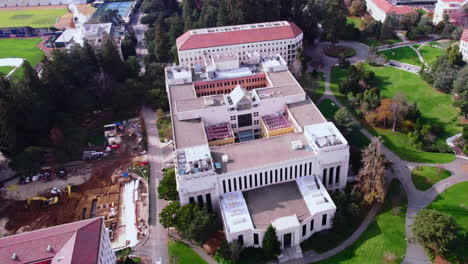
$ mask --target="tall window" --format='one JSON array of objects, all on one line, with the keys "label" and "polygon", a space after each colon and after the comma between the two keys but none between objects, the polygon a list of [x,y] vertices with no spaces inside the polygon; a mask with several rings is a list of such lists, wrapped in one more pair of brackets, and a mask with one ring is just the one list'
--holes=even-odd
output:
[{"label": "tall window", "polygon": [[322,215],[322,226],[325,226],[327,223],[327,214],[323,214],[325,215]]},{"label": "tall window", "polygon": [[238,115],[238,127],[252,126],[252,114],[248,113],[250,114]]},{"label": "tall window", "polygon": [[253,235],[254,241],[254,245],[259,245],[259,237],[257,233],[254,233]]},{"label": "tall window", "polygon": [[306,236],[306,229],[307,225],[306,224],[302,226],[302,235],[303,237]]},{"label": "tall window", "polygon": [[314,227],[314,219],[312,219],[311,222],[310,227],[310,231],[313,231]]},{"label": "tall window", "polygon": [[322,182],[325,186],[326,183],[326,180],[327,170],[325,167],[323,170]]},{"label": "tall window", "polygon": [[333,182],[334,168],[332,167],[331,169],[330,167],[329,178],[328,184],[331,185]]},{"label": "tall window", "polygon": [[339,183],[340,179],[340,172],[341,166],[337,166],[336,172],[336,176],[335,183]]}]

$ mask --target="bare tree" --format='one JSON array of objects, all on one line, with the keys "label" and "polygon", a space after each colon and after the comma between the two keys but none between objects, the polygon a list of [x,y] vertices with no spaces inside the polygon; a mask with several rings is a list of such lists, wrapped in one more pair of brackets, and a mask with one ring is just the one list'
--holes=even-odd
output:
[{"label": "bare tree", "polygon": [[357,183],[354,188],[354,191],[358,191],[362,196],[363,194],[364,202],[371,205],[374,201],[380,202],[379,203],[383,202],[385,194],[384,188],[385,180],[385,164],[386,160],[381,150],[381,145],[380,138],[374,137],[369,145],[362,152],[362,167],[358,174],[357,179]]},{"label": "bare tree", "polygon": [[392,101],[392,105],[391,106],[393,114],[393,122],[392,131],[395,132],[397,122],[402,122],[409,109],[409,105],[406,98],[405,94],[403,92],[399,91],[400,92],[397,92]]}]

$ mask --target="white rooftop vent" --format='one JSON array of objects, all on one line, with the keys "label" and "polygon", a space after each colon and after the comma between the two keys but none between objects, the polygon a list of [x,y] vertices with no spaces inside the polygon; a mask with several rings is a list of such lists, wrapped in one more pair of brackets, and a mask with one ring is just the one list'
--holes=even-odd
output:
[{"label": "white rooftop vent", "polygon": [[48,252],[52,252],[53,250],[52,245],[49,244],[47,247],[46,251]]},{"label": "white rooftop vent", "polygon": [[302,149],[303,147],[303,145],[301,141],[299,140],[295,141],[290,142],[292,143],[292,149],[296,150],[298,149]]},{"label": "white rooftop vent", "polygon": [[222,155],[222,161],[225,163],[229,162],[229,158],[228,155]]},{"label": "white rooftop vent", "polygon": [[11,257],[12,260],[16,260],[17,258],[17,254],[15,253],[13,253]]}]

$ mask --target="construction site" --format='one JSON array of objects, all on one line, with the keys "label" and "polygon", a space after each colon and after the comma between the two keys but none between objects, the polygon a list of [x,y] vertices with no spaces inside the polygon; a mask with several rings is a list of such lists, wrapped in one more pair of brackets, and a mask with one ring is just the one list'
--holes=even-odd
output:
[{"label": "construction site", "polygon": [[119,249],[136,245],[140,239],[146,236],[148,232],[148,186],[146,176],[149,171],[145,155],[140,155],[141,151],[135,151],[136,145],[141,150],[143,136],[141,123],[137,122],[124,123],[120,128],[118,135],[121,139],[118,148],[113,148],[111,154],[104,158],[73,162],[65,166],[66,174],[64,178],[58,177],[46,182],[39,180],[25,184],[18,184],[18,179],[13,180],[5,185],[5,189],[1,191],[0,216],[0,237],[6,236],[71,222],[96,217],[103,217],[114,249]]}]

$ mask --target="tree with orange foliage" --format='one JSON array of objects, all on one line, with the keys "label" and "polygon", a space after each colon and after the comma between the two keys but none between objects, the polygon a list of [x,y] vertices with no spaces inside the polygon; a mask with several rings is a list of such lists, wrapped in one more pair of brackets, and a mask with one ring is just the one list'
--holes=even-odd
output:
[{"label": "tree with orange foliage", "polygon": [[377,121],[382,124],[383,124],[384,127],[387,127],[387,124],[391,123],[393,119],[392,103],[393,105],[392,99],[388,98],[381,100],[381,104],[376,110],[377,117]]}]

